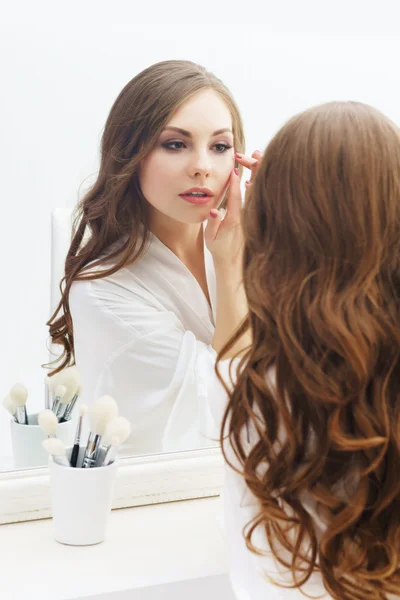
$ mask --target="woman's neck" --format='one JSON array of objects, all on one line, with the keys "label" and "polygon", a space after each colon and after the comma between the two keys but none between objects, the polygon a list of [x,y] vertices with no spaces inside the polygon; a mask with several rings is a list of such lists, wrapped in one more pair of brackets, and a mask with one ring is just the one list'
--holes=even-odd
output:
[{"label": "woman's neck", "polygon": [[182,223],[161,215],[165,218],[152,218],[150,226],[150,231],[184,263],[191,263],[204,257],[204,248],[203,223]]},{"label": "woman's neck", "polygon": [[203,223],[187,224],[177,222],[162,215],[163,218],[152,219],[150,225],[150,231],[166,246],[174,253],[194,276],[201,288],[211,309],[211,304],[210,295],[208,287],[204,256],[204,234]]}]

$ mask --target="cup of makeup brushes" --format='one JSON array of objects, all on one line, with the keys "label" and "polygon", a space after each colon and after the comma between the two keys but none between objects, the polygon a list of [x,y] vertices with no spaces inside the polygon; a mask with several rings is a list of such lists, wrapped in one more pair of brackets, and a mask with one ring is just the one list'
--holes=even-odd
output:
[{"label": "cup of makeup brushes", "polygon": [[[48,466],[48,454],[41,444],[46,437],[38,422],[39,413],[27,415],[28,424],[17,423],[14,419],[10,420],[12,448],[13,452],[13,461],[15,468],[19,469]],[[70,420],[57,424],[55,431],[56,436],[67,446],[73,443],[74,431],[74,423]]]},{"label": "cup of makeup brushes", "polygon": [[[69,545],[91,545],[103,542],[105,538],[107,525],[112,506],[113,491],[117,468],[117,461],[115,460],[106,465],[92,468],[76,468],[69,465],[73,447],[68,447],[64,456],[50,456],[49,460],[52,512],[55,538],[58,542]],[[82,464],[87,446],[80,446],[77,463]]]},{"label": "cup of makeup brushes", "polygon": [[10,414],[12,418],[10,422],[14,467],[19,469],[46,466],[48,462],[48,455],[42,445],[42,441],[49,436],[57,436],[67,447],[73,443],[74,429],[72,414],[82,388],[79,373],[74,365],[57,374],[51,378],[45,376],[45,404],[46,408],[44,412],[51,413],[53,420],[48,423],[49,427],[48,431],[41,426],[41,417],[43,410],[39,413],[28,414],[27,407],[28,390],[22,383],[15,383],[3,402],[3,406]]}]

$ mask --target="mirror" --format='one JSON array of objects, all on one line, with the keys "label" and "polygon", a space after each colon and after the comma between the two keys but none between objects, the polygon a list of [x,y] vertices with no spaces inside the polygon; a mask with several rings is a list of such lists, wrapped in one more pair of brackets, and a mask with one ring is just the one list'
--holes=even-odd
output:
[{"label": "mirror", "polygon": [[[9,92],[0,99],[4,124],[0,144],[3,184],[4,219],[1,240],[2,269],[5,285],[2,298],[1,332],[6,343],[1,349],[0,391],[3,400],[15,383],[22,382],[28,390],[28,411],[33,420],[45,406],[45,372],[41,366],[52,358],[56,348],[51,346],[46,324],[59,299],[58,286],[70,237],[71,218],[78,200],[86,195],[95,182],[100,164],[99,148],[104,125],[115,100],[128,81],[143,69],[162,60],[184,58],[203,65],[222,79],[231,91],[241,111],[245,127],[247,153],[263,148],[281,124],[293,114],[311,105],[337,98],[352,98],[372,104],[399,122],[400,118],[395,85],[392,75],[398,50],[398,40],[388,38],[376,44],[372,38],[358,39],[360,62],[347,60],[354,40],[271,34],[266,36],[264,26],[230,27],[230,39],[240,39],[251,59],[250,65],[232,53],[232,48],[217,43],[222,34],[218,26],[208,26],[210,43],[207,47],[183,50],[176,29],[159,26],[116,26],[107,30],[108,43],[104,45],[104,32],[74,29],[70,38],[70,31],[35,27],[19,22],[18,28],[4,29],[0,37],[1,55],[9,57],[3,69],[4,84]],[[138,393],[118,398],[120,414],[131,420],[132,437],[122,452],[123,456],[177,452],[217,446],[215,431],[208,429],[206,412],[199,414],[202,403],[190,385],[181,397],[178,390],[188,371],[183,369],[178,387],[172,376],[168,380],[171,393],[160,411],[130,410],[146,383],[151,386],[165,373],[166,355],[155,353],[160,362],[144,361],[146,372],[138,385]],[[173,305],[180,297],[187,307],[188,301],[181,286],[185,281],[194,292],[187,324],[181,331],[193,331],[185,340],[188,346],[180,357],[184,360],[199,340],[205,347],[211,345],[215,314],[212,297],[215,292],[210,257],[206,253],[206,278],[193,275],[162,239],[154,237],[154,262],[162,255],[171,274],[185,274],[182,278],[164,277],[165,288],[170,290],[169,300],[159,306],[157,328],[163,333],[163,319],[173,319]],[[94,320],[91,324],[92,348],[86,345],[81,355],[83,392],[80,401],[89,403],[103,394],[113,393],[115,381],[121,380],[129,369],[132,356],[127,352],[123,361],[102,372],[102,385],[88,379],[88,372],[101,374],[89,361],[104,364],[118,348],[102,355],[105,320],[97,332]],[[47,464],[45,459],[34,462],[35,440],[21,442],[19,435],[22,425],[12,433],[9,413],[0,406],[0,472]],[[117,276],[113,281],[114,290],[94,286],[97,294],[104,294],[102,318],[118,286]],[[136,333],[150,306],[148,292],[144,285],[142,299],[143,313],[135,325]],[[74,435],[77,413],[76,409],[66,439]],[[82,324],[95,316],[89,311],[80,313]],[[200,282],[208,284],[209,303]],[[129,342],[123,335],[119,342],[120,349]],[[131,301],[126,297],[120,309],[125,310]],[[182,142],[180,135],[165,141]],[[217,137],[216,141],[228,144],[229,140]],[[153,395],[154,405],[161,400]],[[136,379],[145,372],[136,371]],[[75,307],[81,302],[77,294]],[[81,343],[77,329],[76,342]]]}]

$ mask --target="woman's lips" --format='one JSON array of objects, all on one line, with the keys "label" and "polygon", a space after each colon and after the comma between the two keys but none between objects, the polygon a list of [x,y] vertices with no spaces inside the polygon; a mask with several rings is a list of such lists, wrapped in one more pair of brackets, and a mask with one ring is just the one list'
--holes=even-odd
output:
[{"label": "woman's lips", "polygon": [[212,200],[213,196],[195,196],[180,194],[180,197],[191,204],[204,205],[208,203]]}]

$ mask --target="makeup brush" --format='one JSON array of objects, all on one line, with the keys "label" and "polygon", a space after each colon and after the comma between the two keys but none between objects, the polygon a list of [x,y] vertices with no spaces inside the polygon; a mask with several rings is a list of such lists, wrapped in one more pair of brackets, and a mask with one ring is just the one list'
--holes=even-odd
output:
[{"label": "makeup brush", "polygon": [[13,418],[15,422],[17,422],[16,415],[15,417],[16,410],[16,406],[13,399],[12,399],[10,395],[7,395],[3,401],[3,405],[8,412],[10,413]]},{"label": "makeup brush", "polygon": [[48,438],[52,437],[56,437],[56,428],[58,423],[58,419],[52,410],[48,409],[43,409],[39,414],[38,419],[38,423],[41,428]]},{"label": "makeup brush", "polygon": [[80,375],[76,366],[71,366],[58,373],[52,377],[52,389],[55,390],[56,386],[61,385],[65,386],[67,390],[62,400],[62,403],[59,403],[56,413],[60,421],[64,416],[66,410],[70,408],[69,415],[72,411],[73,406],[69,407],[75,396],[80,385]]},{"label": "makeup brush", "polygon": [[15,417],[17,422],[21,424],[28,424],[28,420],[26,408],[26,404],[28,395],[28,391],[26,387],[22,384],[16,383],[11,389],[9,394],[12,399],[14,403],[16,408]]},{"label": "makeup brush", "polygon": [[102,436],[103,436],[108,423],[118,415],[118,407],[114,399],[111,396],[105,395],[96,400],[89,409],[90,427],[90,431],[84,456],[82,466],[84,468],[94,467],[96,462],[97,456],[101,443]]},{"label": "makeup brush", "polygon": [[54,414],[57,415],[57,414],[59,407],[62,403],[64,397],[67,391],[67,387],[61,384],[55,387],[54,392],[54,399],[53,404],[51,409]]},{"label": "makeup brush", "polygon": [[75,394],[70,403],[66,405],[65,411],[63,415],[60,419],[60,422],[64,422],[68,420],[70,420],[71,416],[77,401],[82,392],[82,385],[79,385],[78,389],[77,389]]},{"label": "makeup brush", "polygon": [[45,409],[50,409],[50,386],[51,384],[50,377],[46,375],[44,380],[45,388]]},{"label": "makeup brush", "polygon": [[64,443],[60,439],[56,438],[48,438],[42,441],[42,445],[50,455],[52,455],[55,461],[56,462],[64,466],[70,466],[66,456],[66,451]]},{"label": "makeup brush", "polygon": [[75,437],[74,444],[71,455],[70,464],[71,467],[76,467],[79,454],[81,434],[82,430],[82,425],[83,419],[87,411],[88,405],[82,404],[80,408],[78,421],[76,431]]},{"label": "makeup brush", "polygon": [[100,466],[105,466],[114,460],[115,460],[116,450],[129,436],[131,432],[131,426],[129,421],[123,417],[118,417],[109,422],[102,440],[102,446],[105,450],[105,454]]}]

